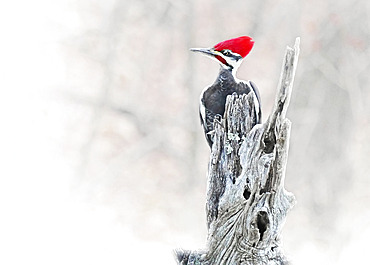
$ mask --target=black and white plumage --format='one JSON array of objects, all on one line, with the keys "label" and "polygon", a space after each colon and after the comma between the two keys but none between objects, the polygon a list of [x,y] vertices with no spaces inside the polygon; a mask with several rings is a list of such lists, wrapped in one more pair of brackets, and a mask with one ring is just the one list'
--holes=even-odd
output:
[{"label": "black and white plumage", "polygon": [[250,81],[243,81],[239,80],[235,77],[236,71],[240,65],[243,59],[250,51],[254,43],[250,37],[244,36],[241,37],[225,41],[218,44],[211,48],[191,49],[193,51],[202,53],[214,59],[220,63],[221,67],[219,74],[215,82],[203,90],[200,96],[199,109],[201,123],[203,127],[206,139],[210,147],[212,147],[213,141],[213,137],[212,133],[214,120],[217,115],[223,116],[225,111],[226,97],[235,93],[239,95],[247,94],[252,92],[254,97],[255,114],[256,120],[252,121],[255,125],[261,122],[261,102],[258,90],[255,84]]},{"label": "black and white plumage", "polygon": [[202,92],[200,96],[199,108],[200,120],[203,127],[206,139],[210,147],[212,147],[213,141],[212,142],[213,121],[217,114],[223,117],[225,110],[226,99],[228,95],[232,95],[234,93],[239,94],[237,95],[248,94],[251,90],[254,94],[255,102],[255,115],[256,119],[253,124],[259,124],[261,120],[261,111],[260,98],[258,90],[256,86],[253,82],[249,81],[244,81],[236,80],[233,75],[231,71],[227,69],[221,68],[220,72],[215,82],[210,86],[205,88]]}]

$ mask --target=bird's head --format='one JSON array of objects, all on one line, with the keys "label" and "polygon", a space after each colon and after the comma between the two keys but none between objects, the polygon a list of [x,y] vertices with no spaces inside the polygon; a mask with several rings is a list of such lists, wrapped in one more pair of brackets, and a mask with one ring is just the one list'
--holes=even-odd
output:
[{"label": "bird's head", "polygon": [[216,60],[220,63],[222,67],[235,71],[240,65],[243,59],[248,55],[252,48],[254,44],[253,38],[246,36],[241,36],[241,37],[230,39],[219,43],[210,48],[192,48],[191,51],[200,52]]}]

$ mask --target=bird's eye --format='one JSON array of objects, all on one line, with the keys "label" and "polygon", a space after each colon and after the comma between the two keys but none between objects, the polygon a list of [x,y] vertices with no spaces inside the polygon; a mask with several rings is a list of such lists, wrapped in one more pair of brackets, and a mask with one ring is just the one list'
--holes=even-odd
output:
[{"label": "bird's eye", "polygon": [[227,56],[231,54],[230,53],[228,50],[224,50],[223,53],[223,54]]}]

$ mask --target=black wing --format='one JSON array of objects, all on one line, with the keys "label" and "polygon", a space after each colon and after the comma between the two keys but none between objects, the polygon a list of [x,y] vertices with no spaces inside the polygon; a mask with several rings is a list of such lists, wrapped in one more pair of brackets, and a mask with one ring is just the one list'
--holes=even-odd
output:
[{"label": "black wing", "polygon": [[261,107],[261,101],[259,92],[257,87],[256,84],[251,81],[248,81],[250,85],[253,90],[258,102],[258,106],[254,106],[258,109],[257,118],[257,122],[256,122],[257,124],[261,123],[262,116]]},{"label": "black wing", "polygon": [[213,125],[214,119],[216,114],[209,110],[210,109],[205,108],[203,98],[201,98],[200,103],[199,113],[200,117],[200,121],[204,131],[205,137],[209,146],[212,147],[213,142],[212,139],[213,135],[209,132],[212,132],[214,128],[213,129]]}]

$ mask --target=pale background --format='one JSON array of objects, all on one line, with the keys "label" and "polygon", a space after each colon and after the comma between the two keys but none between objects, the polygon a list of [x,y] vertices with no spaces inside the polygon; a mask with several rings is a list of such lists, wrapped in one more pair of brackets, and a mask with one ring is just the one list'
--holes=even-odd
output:
[{"label": "pale background", "polygon": [[175,264],[172,254],[173,248],[198,249],[205,246],[206,238],[205,206],[206,174],[209,153],[198,119],[198,97],[203,87],[214,81],[218,71],[217,63],[189,52],[189,48],[211,46],[222,40],[243,35],[251,35],[256,44],[238,72],[239,79],[252,79],[260,89],[265,120],[271,109],[286,45],[293,45],[296,36],[301,36],[301,53],[288,116],[292,122],[290,150],[285,184],[287,189],[295,194],[298,202],[289,214],[283,230],[284,250],[294,264],[366,264],[370,232],[369,186],[370,160],[370,74],[370,2],[353,0],[299,1],[256,0],[252,1],[196,1],[104,0],[48,1],[34,0],[0,4],[0,118],[1,125],[0,142],[0,264]]}]

